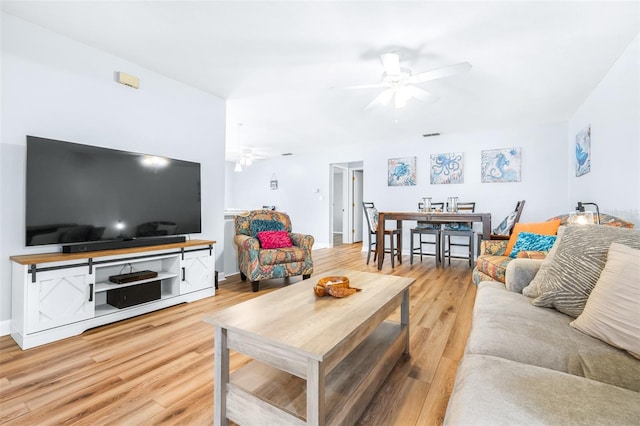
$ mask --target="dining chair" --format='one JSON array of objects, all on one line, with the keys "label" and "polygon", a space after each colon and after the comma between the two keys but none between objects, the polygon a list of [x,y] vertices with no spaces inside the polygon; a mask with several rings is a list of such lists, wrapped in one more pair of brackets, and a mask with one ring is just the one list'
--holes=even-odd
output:
[{"label": "dining chair", "polygon": [[[492,229],[491,233],[488,239],[491,240],[508,240],[512,234],[515,224],[519,222],[525,203],[525,199],[517,202],[515,209],[508,216],[504,218],[496,228]],[[477,233],[477,252],[480,253],[481,242],[483,238],[483,233]]]},{"label": "dining chair", "polygon": [[[410,264],[413,264],[413,259],[414,255],[420,255],[420,260],[422,263],[423,256],[434,256],[436,261],[436,265],[441,265],[441,252],[440,248],[441,244],[441,224],[436,224],[422,221],[418,221],[416,227],[410,230]],[[443,210],[444,206],[444,202],[439,202],[435,203],[431,203],[432,210],[437,209]],[[427,252],[423,251],[423,245],[434,245],[434,252]],[[418,247],[414,247],[414,235],[418,235],[419,244]],[[423,240],[423,236],[427,237],[432,234],[435,238],[432,240]]]},{"label": "dining chair", "polygon": [[[442,242],[442,254],[443,260],[447,258],[450,266],[452,256],[454,258],[468,259],[470,268],[474,267],[474,243],[475,235],[472,222],[456,222],[444,224],[442,231],[441,244]],[[458,212],[463,213],[468,213],[475,212],[475,202],[458,202]],[[458,256],[453,256],[451,252],[452,247],[468,247],[468,257]],[[467,242],[452,242],[450,237],[462,237],[467,238]]]},{"label": "dining chair", "polygon": [[[378,217],[378,212],[373,202],[362,202],[369,229],[369,248],[367,256],[367,265],[369,264],[372,251],[374,254],[374,263],[377,258],[377,239]],[[392,267],[395,267],[395,256],[397,256],[400,264],[401,262],[401,234],[399,229],[385,229],[385,236],[389,236],[389,249],[386,248],[385,243],[385,238],[383,238],[383,246],[382,255],[384,261],[384,253],[391,253],[391,261]],[[394,235],[396,238],[398,244],[394,244]]]}]

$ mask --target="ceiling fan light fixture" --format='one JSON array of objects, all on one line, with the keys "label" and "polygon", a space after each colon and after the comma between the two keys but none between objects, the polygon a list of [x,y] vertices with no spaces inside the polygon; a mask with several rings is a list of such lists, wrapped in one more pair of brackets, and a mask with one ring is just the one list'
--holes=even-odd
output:
[{"label": "ceiling fan light fixture", "polygon": [[412,90],[413,86],[408,85],[402,86],[395,91],[395,108],[401,108],[405,107],[409,99],[413,97]]},{"label": "ceiling fan light fixture", "polygon": [[378,96],[378,100],[381,104],[386,106],[393,97],[394,95],[394,90],[392,89],[388,89],[384,91]]}]

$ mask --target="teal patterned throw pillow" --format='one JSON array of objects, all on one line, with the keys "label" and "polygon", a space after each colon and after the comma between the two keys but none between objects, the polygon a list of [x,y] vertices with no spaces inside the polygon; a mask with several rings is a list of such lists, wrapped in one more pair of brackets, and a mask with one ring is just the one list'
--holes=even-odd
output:
[{"label": "teal patterned throw pillow", "polygon": [[257,238],[258,232],[269,231],[281,231],[286,230],[283,223],[275,220],[264,220],[256,219],[251,222],[250,228],[251,234],[253,238]]},{"label": "teal patterned throw pillow", "polygon": [[525,232],[519,232],[516,242],[511,252],[510,257],[515,259],[520,251],[544,251],[548,252],[556,241],[557,236],[553,236],[543,235]]}]

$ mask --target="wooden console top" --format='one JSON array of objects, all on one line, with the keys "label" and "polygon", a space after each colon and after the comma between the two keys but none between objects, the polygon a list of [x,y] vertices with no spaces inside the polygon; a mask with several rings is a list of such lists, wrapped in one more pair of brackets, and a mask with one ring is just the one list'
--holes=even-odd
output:
[{"label": "wooden console top", "polygon": [[69,253],[55,252],[26,255],[21,255],[11,256],[9,259],[19,264],[26,265],[81,259],[93,258],[151,251],[156,250],[163,250],[177,248],[177,249],[198,246],[213,245],[217,242],[213,240],[190,240],[185,242],[150,246],[108,250],[77,253]]}]

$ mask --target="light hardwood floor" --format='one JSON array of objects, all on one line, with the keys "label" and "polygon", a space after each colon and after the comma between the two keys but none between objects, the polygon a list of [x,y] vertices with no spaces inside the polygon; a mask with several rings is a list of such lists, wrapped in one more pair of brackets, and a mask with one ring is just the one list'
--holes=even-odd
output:
[{"label": "light hardwood floor", "polygon": [[[243,283],[235,275],[222,282],[215,297],[188,304],[184,304],[91,330],[72,338],[24,351],[8,336],[0,337],[0,424],[40,425],[53,424],[166,424],[207,425],[213,422],[213,327],[202,320],[208,313],[266,293],[287,284],[295,285],[300,279],[261,281],[259,294],[251,292],[250,283]],[[441,424],[453,384],[458,362],[462,356],[469,331],[475,292],[467,262],[453,259],[451,267],[437,269],[432,257],[410,264],[406,255],[401,265],[392,270],[387,256],[381,273],[413,277],[417,280],[411,289],[411,357],[402,357],[358,422],[362,425],[418,425]],[[377,273],[373,261],[368,265],[359,243],[314,251],[314,280],[336,267]],[[247,362],[247,357],[233,353],[230,366],[235,369]]]}]

